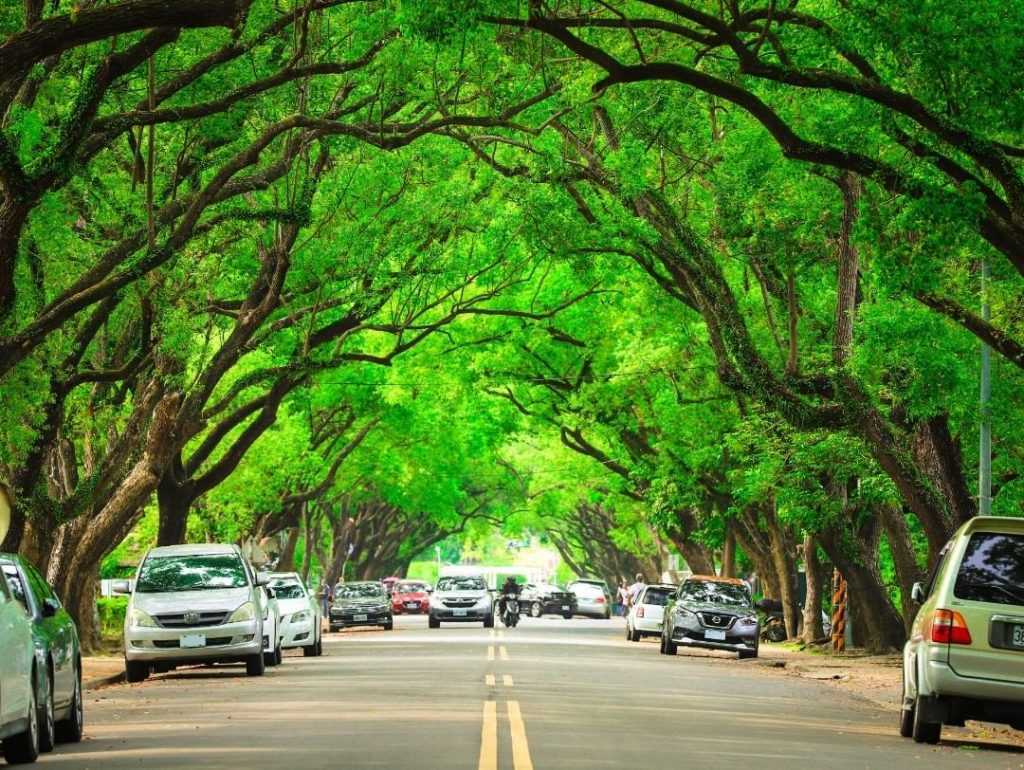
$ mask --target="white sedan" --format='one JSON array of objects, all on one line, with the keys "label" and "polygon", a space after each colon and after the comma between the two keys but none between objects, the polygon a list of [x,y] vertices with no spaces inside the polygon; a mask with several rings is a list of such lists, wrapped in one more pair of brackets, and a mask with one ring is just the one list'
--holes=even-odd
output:
[{"label": "white sedan", "polygon": [[322,655],[322,616],[319,602],[308,590],[297,573],[291,573],[275,573],[270,575],[270,587],[274,592],[279,606],[282,642],[282,648],[302,648],[304,655],[308,657]]},{"label": "white sedan", "polygon": [[644,587],[627,615],[626,634],[627,640],[637,642],[644,636],[657,636],[661,634],[664,609],[670,596],[676,592],[679,587],[669,584],[653,584]]},{"label": "white sedan", "polygon": [[281,611],[274,590],[268,590],[269,587],[260,587],[264,599],[263,608],[263,648],[265,665],[270,667],[278,665],[282,662],[282,644]]}]

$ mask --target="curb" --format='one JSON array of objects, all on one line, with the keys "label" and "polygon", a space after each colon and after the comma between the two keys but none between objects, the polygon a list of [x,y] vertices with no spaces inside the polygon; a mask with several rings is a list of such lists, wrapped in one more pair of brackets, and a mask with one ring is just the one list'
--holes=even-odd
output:
[{"label": "curb", "polygon": [[97,677],[83,681],[82,687],[84,691],[98,689],[110,685],[123,683],[125,680],[125,671],[114,674],[101,677]]}]

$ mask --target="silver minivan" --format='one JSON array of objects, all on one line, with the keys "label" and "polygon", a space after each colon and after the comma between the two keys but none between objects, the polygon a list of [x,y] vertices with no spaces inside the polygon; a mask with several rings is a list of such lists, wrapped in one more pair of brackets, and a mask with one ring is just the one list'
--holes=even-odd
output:
[{"label": "silver minivan", "polygon": [[[236,545],[224,544],[201,544],[158,547],[150,550],[140,565],[127,609],[124,627],[124,650],[127,679],[131,682],[143,681],[151,671],[166,671],[178,665],[224,662],[245,662],[249,676],[261,676],[264,672],[263,638],[264,594],[259,588],[268,582],[267,575],[257,575]],[[128,581],[120,581],[113,587],[116,593],[129,593]]]}]

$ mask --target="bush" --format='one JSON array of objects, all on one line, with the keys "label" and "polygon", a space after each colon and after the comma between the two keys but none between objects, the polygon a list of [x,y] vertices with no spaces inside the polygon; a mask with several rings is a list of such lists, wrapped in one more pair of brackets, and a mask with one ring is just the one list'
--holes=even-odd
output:
[{"label": "bush", "polygon": [[123,627],[128,600],[128,597],[119,596],[117,597],[102,597],[98,599],[97,606],[100,623],[100,634],[103,639],[115,639],[120,640],[123,631]]}]

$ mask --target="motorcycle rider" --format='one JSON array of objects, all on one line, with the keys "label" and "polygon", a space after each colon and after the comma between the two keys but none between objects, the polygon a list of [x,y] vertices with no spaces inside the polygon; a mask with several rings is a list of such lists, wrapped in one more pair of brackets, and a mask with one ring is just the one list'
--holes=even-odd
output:
[{"label": "motorcycle rider", "polygon": [[506,598],[510,596],[519,597],[521,591],[521,587],[512,576],[508,576],[500,591],[499,606],[499,616],[504,617],[506,602]]}]

